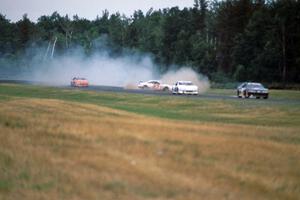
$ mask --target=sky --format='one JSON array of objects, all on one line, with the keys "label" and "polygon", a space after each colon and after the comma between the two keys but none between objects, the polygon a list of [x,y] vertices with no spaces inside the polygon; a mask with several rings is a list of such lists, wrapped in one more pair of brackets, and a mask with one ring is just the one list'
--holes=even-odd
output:
[{"label": "sky", "polygon": [[6,18],[14,22],[19,21],[26,12],[31,21],[35,22],[40,16],[45,15],[51,15],[55,11],[56,11],[63,16],[67,14],[71,17],[76,14],[81,18],[85,18],[91,20],[95,19],[97,16],[102,16],[102,11],[106,9],[108,10],[110,14],[114,13],[118,11],[121,14],[125,14],[128,18],[132,15],[135,10],[141,10],[145,13],[151,8],[157,10],[161,8],[165,8],[177,6],[181,9],[185,7],[192,7],[194,3],[194,0],[0,0],[0,13],[6,16]]}]

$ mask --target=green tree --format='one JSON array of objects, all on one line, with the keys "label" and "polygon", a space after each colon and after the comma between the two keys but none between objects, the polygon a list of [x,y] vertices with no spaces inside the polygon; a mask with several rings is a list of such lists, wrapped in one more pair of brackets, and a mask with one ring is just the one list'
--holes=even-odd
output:
[{"label": "green tree", "polygon": [[27,14],[24,14],[23,17],[24,18],[16,23],[18,34],[18,42],[20,46],[19,48],[22,49],[26,48],[26,45],[27,47],[29,41],[34,37],[36,30],[35,32],[35,27],[33,22],[31,22],[27,16]]},{"label": "green tree", "polygon": [[271,7],[271,11],[273,15],[277,30],[277,41],[280,45],[281,57],[280,65],[281,75],[281,80],[284,84],[288,81],[300,81],[300,52],[295,49],[300,49],[300,2],[296,0],[279,0],[272,2]]},{"label": "green tree", "polygon": [[16,39],[17,37],[16,32],[16,28],[15,24],[11,23],[10,22],[4,15],[0,14],[0,53],[0,57],[7,56],[11,55],[15,53],[17,44],[15,43],[17,42]]},{"label": "green tree", "polygon": [[253,11],[253,6],[252,1],[248,0],[241,0],[237,1],[231,0],[227,0],[216,5],[219,7],[217,8],[216,29],[217,35],[218,33],[217,40],[217,54],[218,70],[224,72],[229,75],[234,73],[235,69],[232,60],[232,56],[231,58],[233,47],[235,46],[235,42],[238,36],[243,33],[246,26]]}]

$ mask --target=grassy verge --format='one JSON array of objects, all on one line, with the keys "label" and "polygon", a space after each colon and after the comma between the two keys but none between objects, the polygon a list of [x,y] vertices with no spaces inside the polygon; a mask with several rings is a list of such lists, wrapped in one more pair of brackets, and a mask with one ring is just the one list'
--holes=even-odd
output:
[{"label": "grassy verge", "polygon": [[[55,99],[95,104],[123,110],[140,114],[171,119],[208,122],[217,122],[239,124],[249,124],[271,126],[297,126],[300,122],[299,116],[300,110],[300,96],[299,102],[287,103],[277,103],[266,101],[245,101],[238,99],[221,99],[189,98],[175,98],[172,96],[158,96],[118,93],[100,92],[91,92],[76,90],[65,90],[57,88],[33,86],[7,85],[2,85],[0,88],[1,99],[29,97],[30,98],[38,98]],[[210,93],[226,94],[230,91],[224,90],[214,90]],[[298,94],[292,97],[297,100]],[[284,96],[281,91],[278,96]]]},{"label": "grassy verge", "polygon": [[[272,89],[274,90],[269,90],[270,96],[271,99],[284,100],[295,100],[300,101],[300,91],[298,90],[276,90]],[[236,89],[211,89],[207,92],[210,94],[218,95],[222,95],[235,96],[236,94]]]},{"label": "grassy verge", "polygon": [[288,105],[262,100],[246,101],[235,99],[178,98],[117,93],[90,92],[46,87],[14,85],[0,85],[0,199],[140,199],[278,199],[299,199],[300,195],[300,122],[299,102],[295,101]]}]

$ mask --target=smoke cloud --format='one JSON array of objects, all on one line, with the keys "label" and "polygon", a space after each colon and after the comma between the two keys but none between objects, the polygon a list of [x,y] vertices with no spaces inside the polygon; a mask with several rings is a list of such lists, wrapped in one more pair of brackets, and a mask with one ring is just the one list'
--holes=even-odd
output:
[{"label": "smoke cloud", "polygon": [[83,77],[87,79],[91,85],[100,85],[117,86],[122,87],[130,82],[137,82],[142,79],[147,80],[156,76],[156,71],[154,66],[149,57],[138,58],[134,56],[126,56],[114,58],[108,56],[104,54],[93,55],[93,56],[86,58],[79,54],[70,55],[57,58],[41,66],[35,66],[32,79],[35,81],[47,83],[51,85],[68,85],[73,77]]},{"label": "smoke cloud", "polygon": [[170,71],[163,75],[161,79],[162,81],[163,82],[169,84],[173,84],[178,81],[192,81],[193,83],[194,84],[198,86],[199,93],[203,93],[207,91],[209,89],[210,85],[208,78],[200,74],[196,73],[193,69],[184,67],[186,68],[182,68],[176,71]]},{"label": "smoke cloud", "polygon": [[[21,79],[29,81],[33,81],[49,85],[69,85],[72,78],[75,77],[82,77],[87,79],[90,85],[101,85],[123,87],[127,89],[137,89],[138,82],[142,80],[145,81],[153,79],[159,80],[163,83],[172,85],[177,81],[182,80],[191,81],[198,86],[200,94],[204,92],[209,88],[209,81],[205,76],[200,75],[190,68],[185,67],[178,70],[170,70],[161,76],[157,67],[152,60],[150,56],[130,52],[125,55],[114,57],[109,55],[108,51],[103,50],[95,53],[87,57],[80,48],[73,50],[69,53],[62,56],[54,56],[54,58],[49,58],[45,59],[46,48],[40,47],[32,47],[27,50],[25,57],[21,61],[23,68],[17,77],[15,71],[10,74],[14,74],[13,78]],[[15,69],[15,67],[11,67],[11,69]]]}]

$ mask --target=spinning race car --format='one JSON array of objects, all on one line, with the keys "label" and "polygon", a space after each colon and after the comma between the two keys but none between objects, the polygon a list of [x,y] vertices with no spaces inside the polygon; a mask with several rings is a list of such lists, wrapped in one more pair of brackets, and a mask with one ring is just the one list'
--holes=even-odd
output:
[{"label": "spinning race car", "polygon": [[71,86],[74,87],[88,87],[89,83],[88,83],[87,79],[84,78],[74,77],[71,82]]},{"label": "spinning race car", "polygon": [[189,94],[198,95],[198,86],[194,85],[191,81],[177,81],[173,87],[172,88],[172,93],[175,94]]},{"label": "spinning race car", "polygon": [[139,82],[138,87],[138,88],[143,89],[159,90],[164,91],[169,91],[171,90],[171,86],[167,84],[162,84],[160,81],[156,80],[150,80],[145,82],[141,81]]}]

